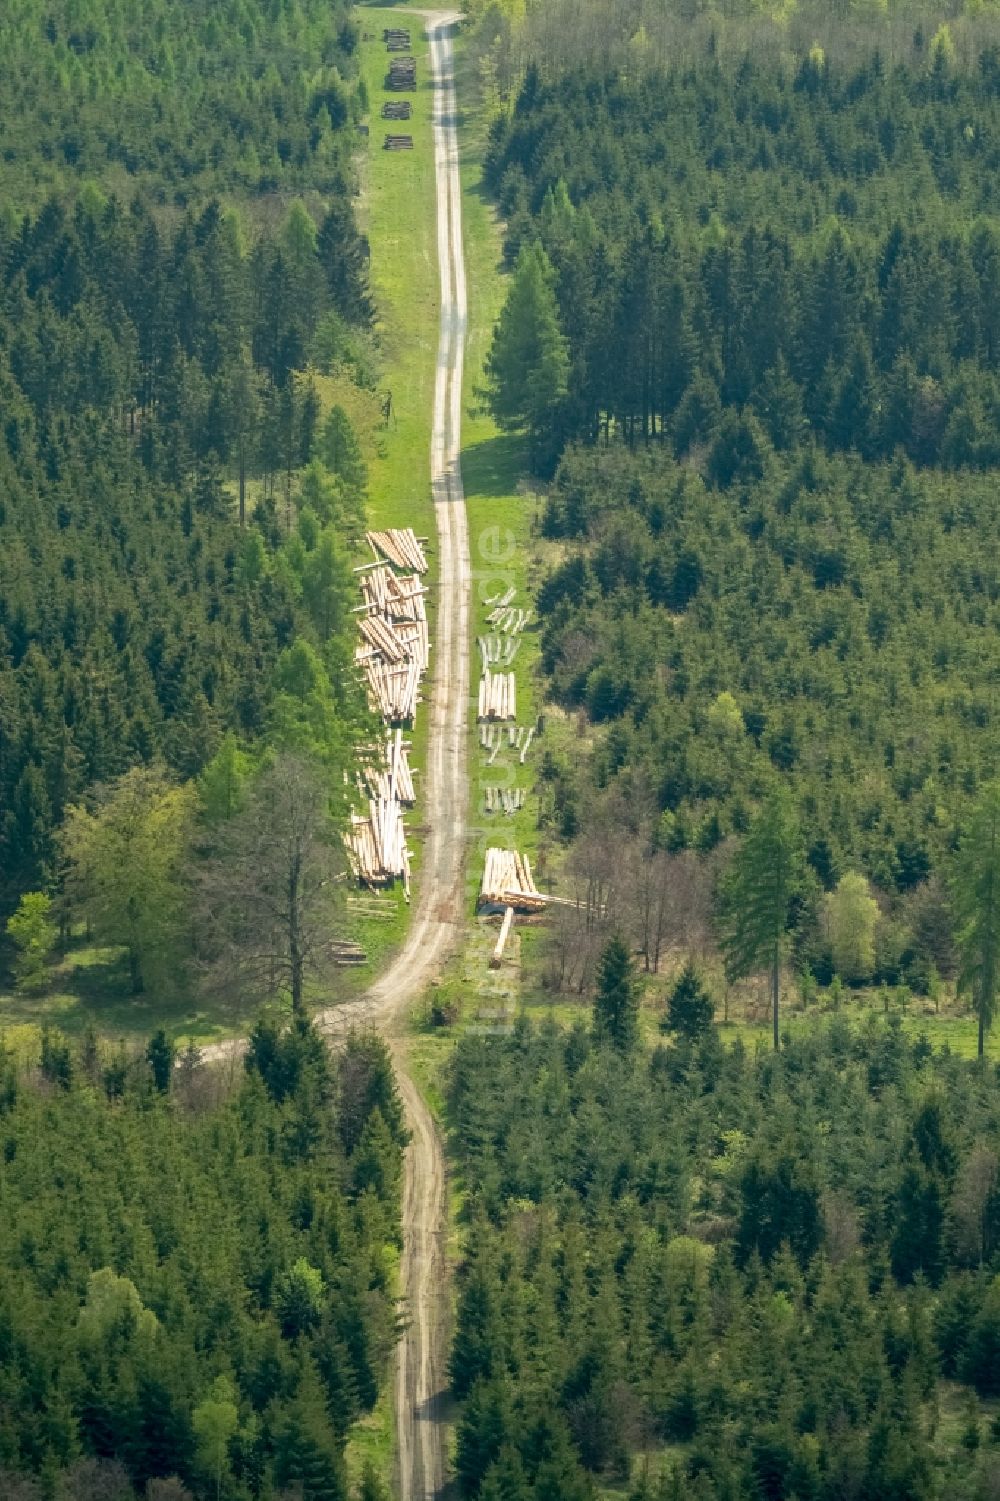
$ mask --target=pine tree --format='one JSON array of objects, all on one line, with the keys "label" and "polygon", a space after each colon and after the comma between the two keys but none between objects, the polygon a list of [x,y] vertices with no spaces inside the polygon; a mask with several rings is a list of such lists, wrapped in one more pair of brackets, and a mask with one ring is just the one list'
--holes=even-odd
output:
[{"label": "pine tree", "polygon": [[763,806],[732,863],[724,887],[721,915],[722,939],[729,979],[746,976],[767,964],[771,973],[773,1043],[776,1050],[780,1045],[779,1018],[780,967],[790,918],[790,905],[802,886],[802,853],[799,826],[786,788],[778,787]]},{"label": "pine tree", "polygon": [[629,948],[623,939],[616,935],[609,942],[602,953],[598,969],[596,992],[593,1011],[593,1028],[596,1038],[609,1040],[619,1051],[628,1052],[634,1047],[638,1036],[639,986]]},{"label": "pine tree", "polygon": [[711,1028],[714,1015],[714,1006],[693,963],[689,959],[668,998],[667,1010],[662,1028],[688,1040],[696,1040]]},{"label": "pine tree", "polygon": [[971,994],[978,1021],[978,1057],[984,1057],[985,1034],[993,1021],[1000,978],[1000,783],[994,782],[984,789],[964,830],[953,872],[952,891],[960,958],[959,991]]},{"label": "pine tree", "polygon": [[176,1049],[161,1027],[151,1038],[146,1050],[146,1057],[152,1073],[154,1085],[161,1093],[169,1092],[173,1071]]},{"label": "pine tree", "polygon": [[542,246],[536,243],[522,247],[485,366],[488,379],[487,395],[491,411],[499,426],[508,431],[526,430],[530,436],[533,461],[538,453],[539,439],[544,435],[552,436],[559,407],[567,395],[570,367],[569,346],[560,326],[552,266]]}]

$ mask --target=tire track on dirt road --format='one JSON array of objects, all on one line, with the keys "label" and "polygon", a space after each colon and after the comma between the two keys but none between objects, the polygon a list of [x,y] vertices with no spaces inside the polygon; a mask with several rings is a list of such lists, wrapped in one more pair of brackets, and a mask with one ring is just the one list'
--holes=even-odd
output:
[{"label": "tire track on dirt road", "polygon": [[440,281],[440,318],[431,445],[431,474],[439,552],[438,595],[428,751],[423,809],[428,829],[414,910],[405,943],[388,968],[359,1003],[326,1013],[319,1021],[332,1031],[360,1017],[388,1031],[412,1137],[405,1163],[401,1284],[408,1322],[397,1353],[394,1394],[397,1443],[397,1494],[401,1501],[431,1501],[444,1489],[445,1436],[440,1407],[447,1383],[448,1303],[445,1250],[448,1212],[443,1146],[436,1125],[407,1067],[405,1045],[395,1033],[409,1003],[424,990],[460,939],[464,907],[463,871],[467,831],[467,721],[469,705],[470,559],[465,502],[460,466],[462,397],[467,311],[452,33],[458,13],[422,11],[429,32],[435,97],[433,121]]},{"label": "tire track on dirt road", "polygon": [[[401,14],[421,16],[427,22],[435,96],[433,120],[440,283],[440,315],[430,460],[439,555],[438,604],[429,709],[430,719],[422,810],[428,830],[416,883],[416,897],[406,938],[386,970],[361,998],[317,1013],[314,1023],[332,1040],[358,1024],[378,1026],[391,1045],[412,1139],[405,1158],[402,1217],[403,1243],[400,1277],[406,1325],[397,1353],[394,1382],[398,1501],[431,1501],[444,1489],[445,1433],[440,1411],[447,1384],[448,1312],[445,1247],[448,1213],[443,1147],[436,1125],[409,1070],[404,1033],[407,1008],[423,992],[462,937],[468,792],[469,630],[471,576],[465,500],[460,467],[462,393],[467,313],[452,33],[460,13],[405,9]],[[234,1064],[247,1045],[244,1040],[210,1045],[201,1052],[206,1062]]]}]

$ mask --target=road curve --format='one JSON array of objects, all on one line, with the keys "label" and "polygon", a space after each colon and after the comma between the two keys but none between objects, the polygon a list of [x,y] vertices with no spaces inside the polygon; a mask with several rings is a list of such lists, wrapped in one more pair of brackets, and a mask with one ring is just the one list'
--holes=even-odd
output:
[{"label": "road curve", "polygon": [[468,787],[466,757],[469,698],[470,553],[460,463],[463,372],[467,316],[452,36],[458,13],[426,11],[435,95],[433,120],[440,280],[440,330],[437,357],[430,462],[439,556],[438,593],[428,747],[422,801],[427,834],[408,934],[397,956],[360,1002],[328,1011],[317,1020],[331,1032],[362,1019],[389,1032],[412,1139],[406,1155],[402,1220],[401,1290],[405,1303],[406,1328],[397,1353],[394,1394],[397,1443],[397,1495],[401,1501],[430,1501],[444,1489],[445,1446],[439,1406],[447,1383],[448,1315],[445,1254],[447,1207],[443,1149],[435,1123],[407,1068],[405,1045],[393,1033],[408,1004],[425,989],[459,939],[464,908],[463,872],[467,822]]},{"label": "road curve", "polygon": [[[403,1246],[400,1277],[406,1327],[397,1352],[394,1385],[398,1501],[430,1501],[444,1489],[445,1445],[439,1407],[447,1384],[448,1308],[444,1243],[448,1226],[443,1148],[436,1125],[408,1069],[403,1025],[408,1005],[424,991],[460,938],[464,906],[463,870],[467,828],[467,729],[469,705],[470,553],[460,463],[462,392],[467,314],[452,39],[459,12],[423,11],[430,40],[435,95],[433,120],[440,283],[440,315],[430,460],[439,560],[427,762],[423,779],[422,814],[428,828],[407,937],[388,967],[361,998],[317,1013],[314,1022],[331,1039],[358,1025],[378,1025],[391,1044],[412,1140],[406,1154],[402,1214]],[[234,1062],[247,1044],[240,1040],[208,1046],[201,1053],[206,1062]]]}]

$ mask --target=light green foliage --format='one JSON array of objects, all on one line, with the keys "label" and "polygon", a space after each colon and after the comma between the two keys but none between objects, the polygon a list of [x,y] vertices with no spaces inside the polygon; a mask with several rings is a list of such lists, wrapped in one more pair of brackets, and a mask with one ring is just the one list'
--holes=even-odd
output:
[{"label": "light green foliage", "polygon": [[727,691],[723,691],[717,697],[708,710],[707,719],[712,730],[724,739],[734,739],[746,732],[743,717],[736,699]]},{"label": "light green foliage", "polygon": [[324,423],[320,445],[320,456],[327,469],[341,480],[348,495],[360,504],[367,487],[367,471],[358,441],[346,413],[340,405],[333,405]]},{"label": "light green foliage", "polygon": [[52,900],[47,894],[40,892],[24,893],[16,910],[7,921],[6,930],[16,947],[15,976],[18,991],[28,994],[46,989],[49,978],[49,961],[58,937],[57,925],[51,921]]},{"label": "light green foliage", "polygon": [[304,1258],[299,1258],[278,1281],[276,1292],[276,1303],[283,1330],[289,1336],[298,1335],[315,1326],[321,1315],[324,1296],[323,1278],[321,1272]]},{"label": "light green foliage", "polygon": [[[318,652],[305,640],[299,639],[281,655],[275,671],[271,735],[276,746],[285,750],[303,752],[333,770],[345,766],[351,742],[352,722],[338,706],[330,676]],[[317,569],[314,601],[320,611],[327,607],[322,591],[322,569]],[[349,693],[349,685],[341,678],[338,687]],[[357,700],[351,706],[356,714],[361,711]],[[331,792],[337,792],[335,778],[331,783]]]},{"label": "light green foliage", "polygon": [[88,1279],[86,1300],[80,1312],[78,1326],[81,1340],[90,1345],[111,1348],[121,1340],[136,1340],[149,1341],[155,1337],[159,1326],[155,1314],[144,1306],[136,1287],[128,1277],[119,1276],[110,1268],[106,1267],[93,1273]]},{"label": "light green foliage", "polygon": [[824,917],[834,965],[839,975],[850,982],[862,981],[870,977],[875,963],[876,931],[880,915],[878,905],[872,895],[867,877],[858,872],[848,872],[840,880],[835,890],[824,897]]},{"label": "light green foliage", "polygon": [[215,754],[198,779],[198,789],[203,817],[210,823],[229,819],[242,807],[246,789],[254,764],[252,756],[240,747],[235,735],[227,733]]},{"label": "light green foliage", "polygon": [[175,982],[187,907],[186,890],[196,796],[193,786],[176,786],[162,769],[141,767],[126,773],[107,788],[92,810],[79,804],[69,808],[61,839],[67,866],[67,890],[102,942],[127,949],[133,988],[137,992],[146,987],[163,990]]},{"label": "light green foliage", "polygon": [[945,22],[940,25],[932,39],[930,49],[931,64],[934,69],[947,71],[954,66],[956,57],[954,40],[949,25]]},{"label": "light green foliage", "polygon": [[228,1466],[229,1445],[238,1428],[238,1410],[235,1399],[236,1395],[231,1379],[223,1375],[216,1378],[208,1395],[193,1409],[192,1420],[199,1464],[214,1479],[216,1497],[220,1493],[222,1477]]}]

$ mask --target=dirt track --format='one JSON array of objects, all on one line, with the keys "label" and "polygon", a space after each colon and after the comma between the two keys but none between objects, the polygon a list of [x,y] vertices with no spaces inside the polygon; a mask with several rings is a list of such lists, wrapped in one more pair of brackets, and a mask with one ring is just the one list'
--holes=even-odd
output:
[{"label": "dirt track", "polygon": [[459,938],[464,905],[463,876],[468,794],[466,759],[469,676],[470,556],[460,462],[463,363],[467,312],[451,31],[458,14],[426,11],[435,86],[434,136],[441,301],[431,452],[431,469],[439,552],[438,596],[427,764],[421,813],[430,830],[424,845],[415,906],[407,938],[394,961],[361,1001],[324,1014],[319,1022],[333,1032],[358,1019],[379,1024],[390,1035],[413,1141],[407,1153],[404,1188],[401,1278],[408,1325],[398,1350],[396,1371],[397,1494],[401,1501],[429,1501],[444,1488],[445,1456],[439,1406],[447,1382],[448,1310],[444,1240],[448,1222],[443,1150],[435,1124],[407,1069],[405,1046],[393,1033],[408,1004],[426,988]]},{"label": "dirt track", "polygon": [[[463,878],[468,792],[466,757],[469,674],[470,555],[460,461],[463,364],[467,311],[451,30],[460,18],[457,12],[406,10],[426,18],[436,93],[433,129],[436,174],[438,251],[441,282],[440,326],[430,459],[439,555],[438,594],[427,763],[420,812],[429,829],[416,882],[416,898],[407,937],[388,968],[361,999],[318,1013],[315,1023],[332,1038],[359,1024],[379,1026],[391,1043],[412,1137],[405,1165],[401,1283],[407,1327],[398,1350],[394,1386],[398,1501],[431,1501],[444,1487],[445,1456],[439,1404],[447,1383],[448,1311],[444,1241],[447,1229],[447,1203],[442,1144],[435,1123],[408,1071],[403,1024],[408,1007],[427,987],[460,937],[464,903]],[[245,1042],[215,1044],[203,1050],[205,1061],[235,1063]]]}]

